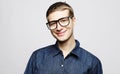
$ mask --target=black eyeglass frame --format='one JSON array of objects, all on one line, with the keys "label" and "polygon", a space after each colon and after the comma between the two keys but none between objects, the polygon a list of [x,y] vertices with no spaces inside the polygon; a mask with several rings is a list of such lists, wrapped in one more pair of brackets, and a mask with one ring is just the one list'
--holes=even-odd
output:
[{"label": "black eyeglass frame", "polygon": [[[50,21],[46,23],[47,26],[49,30],[51,30],[56,29],[58,25],[57,24],[58,22],[60,26],[65,27],[69,25],[70,23],[70,18],[74,17],[73,16],[69,16],[67,17],[63,17],[57,20]],[[63,18],[68,18],[68,24],[64,26],[59,22],[61,19],[65,19]],[[55,22],[56,23],[56,27],[52,29],[49,27],[49,23],[52,23],[50,22]]]}]

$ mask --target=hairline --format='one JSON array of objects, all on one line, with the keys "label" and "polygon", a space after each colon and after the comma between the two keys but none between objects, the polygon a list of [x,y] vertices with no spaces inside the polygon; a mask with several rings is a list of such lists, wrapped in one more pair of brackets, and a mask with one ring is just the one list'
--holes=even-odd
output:
[{"label": "hairline", "polygon": [[56,11],[68,10],[69,11],[69,15],[74,16],[74,12],[72,7],[68,4],[64,2],[61,2],[63,3],[59,2],[56,2],[58,3],[62,3],[60,4],[62,5],[58,5],[58,7],[56,6],[54,6],[54,4],[49,7],[46,13],[46,18],[48,18],[48,16],[52,13]]},{"label": "hairline", "polygon": [[68,15],[66,16],[70,16],[70,12],[69,9],[65,8],[66,9],[59,9],[52,12],[47,16],[47,19],[49,22],[48,18],[50,15],[51,14],[58,11],[63,11],[67,10],[69,12],[67,13]]}]

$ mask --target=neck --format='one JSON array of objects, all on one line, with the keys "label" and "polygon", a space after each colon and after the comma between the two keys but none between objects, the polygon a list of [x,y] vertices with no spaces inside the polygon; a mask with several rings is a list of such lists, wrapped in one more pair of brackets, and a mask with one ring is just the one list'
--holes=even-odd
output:
[{"label": "neck", "polygon": [[75,46],[75,40],[73,36],[67,40],[63,42],[58,42],[58,45],[61,51],[63,52],[64,58],[72,51]]}]

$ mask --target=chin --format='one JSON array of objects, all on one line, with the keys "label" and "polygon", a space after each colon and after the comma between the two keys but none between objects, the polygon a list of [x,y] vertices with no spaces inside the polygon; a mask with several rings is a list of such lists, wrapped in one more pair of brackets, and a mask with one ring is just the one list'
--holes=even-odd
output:
[{"label": "chin", "polygon": [[65,42],[69,39],[67,38],[57,38],[56,37],[57,41],[61,42]]},{"label": "chin", "polygon": [[58,42],[65,42],[67,40],[59,40],[57,39]]},{"label": "chin", "polygon": [[56,37],[57,41],[62,42],[66,41],[66,39],[59,39],[57,38]]}]

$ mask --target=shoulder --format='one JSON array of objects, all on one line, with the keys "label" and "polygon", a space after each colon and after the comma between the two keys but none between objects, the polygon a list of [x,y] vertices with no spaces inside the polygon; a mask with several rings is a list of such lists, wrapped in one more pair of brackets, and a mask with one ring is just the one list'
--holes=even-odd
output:
[{"label": "shoulder", "polygon": [[[87,65],[89,67],[89,69],[91,69],[91,72],[93,72],[92,74],[95,73],[96,74],[97,73],[97,74],[102,74],[102,63],[101,63],[101,60],[96,56],[90,52],[80,47],[81,50],[84,53],[82,58],[83,58],[82,60],[85,60],[83,61],[85,65]],[[98,72],[98,73],[97,72]]]},{"label": "shoulder", "polygon": [[48,45],[50,46],[46,46],[35,50],[35,51],[32,53],[37,55],[40,54],[41,55],[45,53],[50,51],[50,50],[54,48],[54,45]]},{"label": "shoulder", "polygon": [[75,49],[77,50],[75,50],[78,55],[79,53],[79,57],[83,58],[84,59],[94,60],[93,59],[99,60],[95,55],[85,49],[80,46],[80,43],[77,39],[76,42],[76,48]]},{"label": "shoulder", "polygon": [[100,59],[95,55],[92,53],[81,47],[79,48],[81,53],[82,53],[82,59],[84,59],[86,63],[90,64],[88,65],[94,64],[101,63]]},{"label": "shoulder", "polygon": [[32,52],[31,58],[38,59],[42,59],[46,56],[50,54],[52,51],[51,50],[55,48],[54,45],[51,45],[47,46],[37,49],[36,50]]}]

